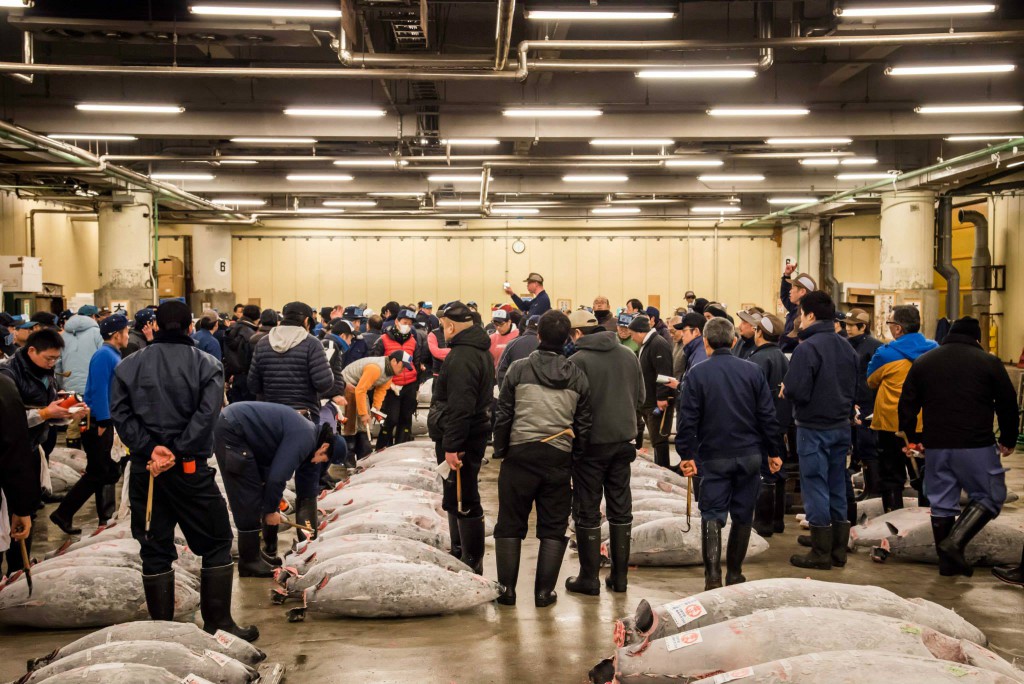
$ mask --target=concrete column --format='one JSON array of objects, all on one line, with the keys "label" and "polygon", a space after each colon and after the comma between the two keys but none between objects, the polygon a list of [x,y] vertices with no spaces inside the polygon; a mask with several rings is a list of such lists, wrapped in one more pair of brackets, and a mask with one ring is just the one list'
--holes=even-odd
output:
[{"label": "concrete column", "polygon": [[[921,309],[922,331],[928,338],[933,336],[936,323],[941,313],[937,291],[934,287],[934,255],[935,193],[927,190],[882,194],[880,228],[881,248],[879,289],[884,296],[893,295],[892,304],[915,304]],[[876,315],[880,319],[888,314],[876,299]]]},{"label": "concrete column", "polygon": [[230,226],[196,225],[192,227],[192,276],[194,289],[191,299],[193,310],[200,314],[204,304],[208,304],[222,313],[230,313],[236,301],[232,286],[231,257],[232,252]]},{"label": "concrete column", "polygon": [[1000,196],[989,199],[989,221],[992,239],[990,245],[994,265],[1006,265],[1005,290],[993,292],[991,312],[998,329],[997,338],[998,342],[997,355],[1005,361],[1016,364],[1024,348],[1024,318],[1019,314],[1024,308],[1024,228],[1024,198],[1017,196]]},{"label": "concrete column", "polygon": [[133,190],[134,201],[127,204],[101,203],[98,210],[98,247],[99,287],[95,292],[96,302],[98,306],[110,306],[115,302],[126,302],[130,313],[155,302],[155,287],[151,266],[153,261],[152,246],[152,234],[153,196],[149,192]]}]

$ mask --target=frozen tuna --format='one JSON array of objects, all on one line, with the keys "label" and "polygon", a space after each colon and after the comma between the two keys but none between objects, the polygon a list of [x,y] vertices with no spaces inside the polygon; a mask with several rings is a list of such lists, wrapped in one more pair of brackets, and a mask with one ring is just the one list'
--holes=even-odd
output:
[{"label": "frozen tuna", "polygon": [[[664,511],[641,510],[639,511],[634,511],[632,515],[632,527],[638,527],[648,522],[666,518],[675,517],[675,513]],[[601,530],[602,540],[607,540],[610,535],[610,528],[609,524],[606,520],[602,525]]]},{"label": "frozen tuna", "polygon": [[72,469],[81,474],[85,471],[87,464],[87,458],[85,452],[79,449],[72,449],[64,447],[55,447],[50,454],[49,459],[49,464],[60,463]]},{"label": "frozen tuna", "polygon": [[631,463],[631,474],[633,478],[647,478],[656,479],[686,488],[687,486],[687,478],[670,469],[659,466],[645,459],[639,457]]},{"label": "frozen tuna", "polygon": [[79,668],[58,674],[46,680],[47,684],[182,684],[182,678],[173,674],[162,668],[148,665],[129,663],[103,663]]},{"label": "frozen tuna", "polygon": [[285,598],[302,598],[302,592],[306,589],[317,586],[325,577],[333,577],[360,567],[388,562],[401,563],[412,562],[399,555],[379,552],[361,552],[341,555],[327,559],[311,567],[306,574],[295,575],[279,569],[276,573],[284,582],[284,589],[275,589],[273,597],[278,604]]},{"label": "frozen tuna", "polygon": [[45,656],[29,661],[29,669],[34,670],[53,662],[103,644],[126,641],[144,640],[173,642],[200,652],[208,650],[223,654],[252,667],[266,658],[262,651],[245,641],[223,631],[210,635],[193,623],[144,620],[115,625],[93,632]]},{"label": "frozen tuna", "polygon": [[432,442],[420,441],[413,441],[390,447],[359,460],[360,467],[368,467],[391,461],[407,459],[417,459],[427,463],[436,463],[435,448]]},{"label": "frozen tuna", "polygon": [[352,476],[349,480],[338,486],[341,491],[347,486],[375,482],[400,484],[409,486],[429,492],[442,493],[441,481],[436,472],[419,467],[391,467],[370,469]]},{"label": "frozen tuna", "polygon": [[[658,511],[669,512],[679,516],[685,516],[687,511],[687,503],[685,498],[677,497],[661,496],[634,498],[633,503],[633,512],[646,510],[651,511]],[[697,520],[699,528],[699,508],[695,499],[690,505],[691,518]]]},{"label": "frozen tuna", "polygon": [[381,563],[355,569],[335,577],[325,578],[317,587],[305,590],[305,609],[293,609],[291,619],[302,619],[306,610],[336,616],[373,618],[429,616],[463,611],[496,599],[500,592],[500,584],[470,572],[454,572],[429,564],[403,563]]},{"label": "frozen tuna", "polygon": [[404,537],[429,544],[441,550],[450,550],[450,541],[447,526],[442,526],[436,515],[385,513],[368,513],[348,516],[342,521],[328,527],[319,533],[319,538],[324,539],[355,534],[386,534]]},{"label": "frozen tuna", "polygon": [[[470,569],[458,559],[432,545],[402,537],[384,534],[353,534],[333,537],[329,539],[320,538],[301,546],[301,550],[285,557],[282,572],[292,577],[307,572],[316,565],[336,557],[352,553],[384,553],[401,556],[407,561],[426,562],[454,571]],[[279,582],[283,581],[285,575],[279,574]]]},{"label": "frozen tuna", "polygon": [[51,495],[55,497],[62,497],[77,483],[81,476],[80,472],[59,462],[49,463],[49,474],[51,482]]},{"label": "frozen tuna", "polygon": [[106,663],[141,663],[161,668],[183,678],[190,674],[197,675],[215,684],[247,684],[259,678],[256,671],[240,662],[219,652],[210,650],[199,652],[180,644],[166,641],[142,640],[112,642],[95,646],[60,659],[28,674],[20,680],[18,684],[37,684],[54,676],[77,668]]},{"label": "frozen tuna", "polygon": [[663,480],[642,476],[631,478],[630,485],[630,489],[634,494],[643,491],[647,491],[658,492],[660,496],[677,496],[685,499],[687,496],[687,490],[685,486],[680,486]]},{"label": "frozen tuna", "polygon": [[[702,563],[701,524],[698,516],[692,516],[688,529],[685,517],[667,517],[658,519],[633,527],[631,533],[630,564],[644,566],[674,566],[697,565]],[[748,546],[747,559],[761,554],[768,549],[768,544],[763,538],[752,532]],[[729,527],[727,525],[722,532],[723,539],[728,537]],[[607,548],[602,548],[604,555],[608,555]]]},{"label": "frozen tuna", "polygon": [[891,617],[926,626],[949,636],[983,645],[987,643],[985,635],[973,625],[952,611],[920,598],[906,599],[880,587],[868,585],[854,585],[806,579],[778,578],[753,581],[704,592],[653,608],[645,599],[639,604],[635,616],[617,621],[615,629],[616,643],[621,646],[637,643],[645,639],[654,640],[750,614],[756,611],[796,607],[815,607],[853,610]]},{"label": "frozen tuna", "polygon": [[[873,559],[883,561],[890,557],[928,563],[938,563],[930,520],[930,508],[896,510],[870,521],[865,525],[851,529],[851,538],[857,546],[879,547],[873,552]],[[1021,525],[1002,521],[998,519],[988,523],[968,545],[965,556],[974,565],[992,566],[1017,564],[1021,558],[1019,550],[1024,544],[1024,530]]]},{"label": "frozen tuna", "polygon": [[890,617],[848,610],[803,607],[762,611],[656,640],[620,648],[615,657],[593,668],[592,681],[602,684],[611,681],[613,671],[617,681],[640,681],[658,684],[693,682],[713,674],[780,659],[842,648],[851,650],[880,651],[947,660],[997,672],[1013,677],[1024,676],[1009,663],[990,651],[972,642],[947,636],[928,627]]}]

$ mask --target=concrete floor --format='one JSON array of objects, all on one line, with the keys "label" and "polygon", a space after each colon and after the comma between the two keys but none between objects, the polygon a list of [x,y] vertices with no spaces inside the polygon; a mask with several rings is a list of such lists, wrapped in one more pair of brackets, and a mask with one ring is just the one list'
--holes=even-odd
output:
[{"label": "concrete floor", "polygon": [[[567,596],[561,583],[578,568],[571,551],[562,566],[558,603],[546,609],[535,609],[531,599],[537,544],[534,538],[525,542],[519,583],[520,605],[514,608],[490,604],[466,613],[443,617],[381,621],[307,618],[305,623],[289,624],[284,616],[288,606],[273,606],[269,600],[270,580],[237,580],[234,615],[241,624],[257,623],[262,635],[257,645],[287,667],[286,680],[294,682],[340,683],[429,682],[473,683],[506,682],[585,682],[588,669],[612,652],[612,621],[631,612],[642,597],[659,604],[703,590],[702,568],[632,569],[627,594],[602,593],[600,597]],[[992,648],[1006,658],[1024,663],[1024,591],[997,582],[986,569],[979,569],[973,579],[940,578],[935,567],[890,561],[883,565],[871,562],[866,552],[852,555],[846,569],[811,573],[814,578],[858,584],[877,584],[905,597],[922,597],[956,610],[988,634]],[[84,634],[79,631],[55,632],[17,632],[0,627],[0,680],[6,681],[21,675],[26,658],[42,655]],[[747,579],[808,576],[789,565],[788,557],[797,550],[795,523],[771,539],[771,550],[745,565]],[[491,462],[482,472],[484,506],[489,515],[496,515],[498,462]],[[47,520],[52,504],[38,519],[39,552],[57,546],[62,535]],[[1024,452],[1006,459],[1010,488],[1024,495]],[[1007,506],[1003,516],[1024,525],[1024,500]],[[484,572],[495,578],[493,547],[489,545]],[[87,524],[92,505],[84,511],[79,523]]]}]

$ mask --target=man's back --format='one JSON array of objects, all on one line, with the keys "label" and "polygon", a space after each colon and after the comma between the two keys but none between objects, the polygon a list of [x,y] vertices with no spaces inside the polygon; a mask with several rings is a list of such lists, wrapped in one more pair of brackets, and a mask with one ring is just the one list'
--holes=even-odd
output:
[{"label": "man's back", "polygon": [[591,409],[593,425],[589,440],[590,444],[610,444],[624,442],[635,439],[637,430],[635,412],[644,403],[645,391],[643,378],[637,358],[632,352],[619,343],[615,332],[605,332],[586,334],[576,342],[576,352],[569,359],[582,369],[587,378],[590,387]]},{"label": "man's back", "polygon": [[793,353],[784,383],[786,396],[793,404],[795,421],[798,426],[812,429],[827,430],[849,427],[857,378],[857,359],[850,344],[834,332],[832,321],[816,322],[798,334],[802,341]]},{"label": "man's back", "polygon": [[296,409],[303,409],[319,412],[319,398],[329,393],[334,384],[334,377],[320,341],[313,337],[301,326],[282,325],[272,330],[267,337],[257,342],[249,374],[249,391],[270,402],[284,404]]}]

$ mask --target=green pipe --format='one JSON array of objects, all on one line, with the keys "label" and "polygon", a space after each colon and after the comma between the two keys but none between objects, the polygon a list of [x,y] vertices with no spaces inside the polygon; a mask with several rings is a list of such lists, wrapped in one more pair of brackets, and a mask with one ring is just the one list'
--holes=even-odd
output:
[{"label": "green pipe", "polygon": [[823,199],[787,208],[741,224],[741,227],[749,227],[791,215],[810,208],[867,192],[891,185],[896,182],[907,180],[962,163],[985,157],[998,152],[1016,147],[1024,146],[1024,137],[1022,137],[969,153],[913,171],[897,174],[887,179],[869,184],[858,188],[837,193]]}]

